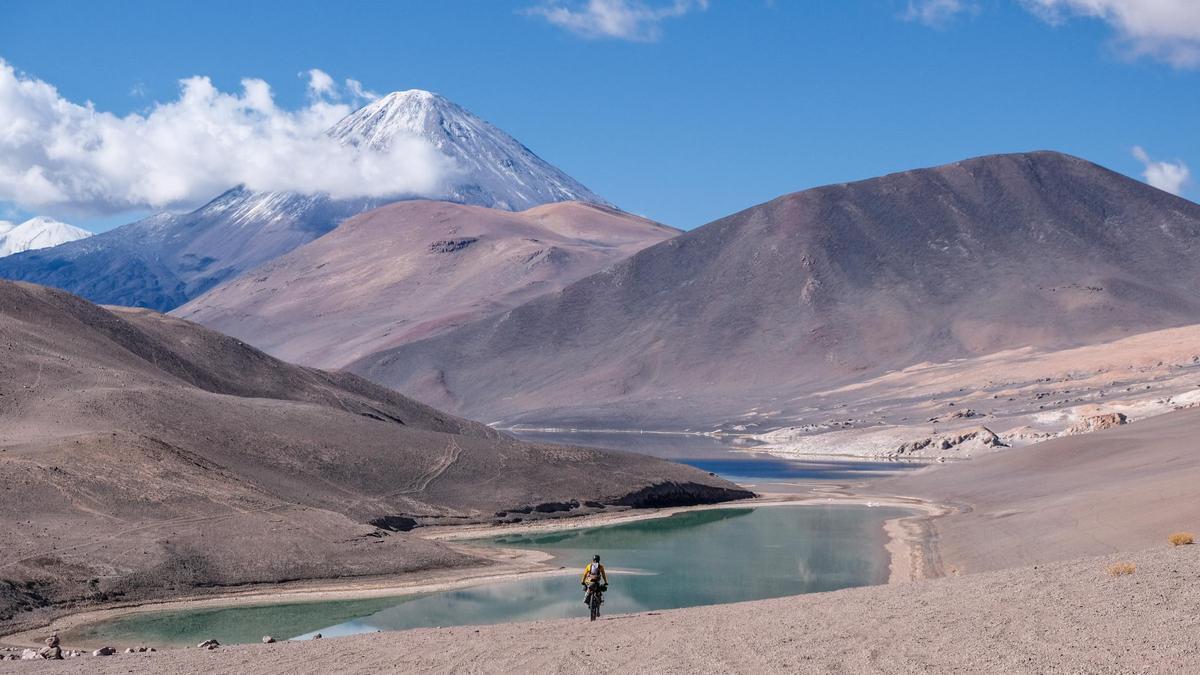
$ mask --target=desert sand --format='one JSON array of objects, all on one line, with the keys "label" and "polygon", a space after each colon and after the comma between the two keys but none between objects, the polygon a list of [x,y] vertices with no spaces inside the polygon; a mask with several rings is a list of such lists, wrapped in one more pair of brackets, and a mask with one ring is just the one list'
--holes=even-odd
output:
[{"label": "desert sand", "polygon": [[1200,408],[1193,408],[1090,434],[1054,439],[1030,446],[1003,451],[966,462],[950,464],[875,483],[871,488],[885,494],[937,497],[941,501],[958,507],[958,512],[935,520],[933,526],[944,572],[954,574],[1046,563],[1074,557],[1143,549],[1161,542],[1173,531],[1200,532],[1200,500],[1196,496],[1200,478]]},{"label": "desert sand", "polygon": [[[753,434],[766,420],[759,410],[747,411],[735,430],[767,444],[756,449],[791,456],[810,454],[901,458],[912,457],[961,459],[1082,432],[1090,418],[1120,414],[1129,423],[1200,404],[1200,325],[1149,332],[1096,345],[1060,350],[1025,348],[940,363],[922,363],[845,386],[813,392],[792,402],[808,409],[787,426]],[[982,428],[990,430],[1001,444],[962,443],[945,446],[937,443],[915,450],[922,441],[952,440]]]}]

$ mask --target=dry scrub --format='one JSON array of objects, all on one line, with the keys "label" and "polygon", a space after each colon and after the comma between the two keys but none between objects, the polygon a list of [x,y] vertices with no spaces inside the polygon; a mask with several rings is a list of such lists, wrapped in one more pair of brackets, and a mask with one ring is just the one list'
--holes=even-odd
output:
[{"label": "dry scrub", "polygon": [[1194,536],[1192,533],[1184,532],[1180,532],[1169,535],[1168,541],[1174,546],[1190,545],[1194,543]]},{"label": "dry scrub", "polygon": [[1133,574],[1136,570],[1136,565],[1129,562],[1121,562],[1111,565],[1108,569],[1108,574],[1114,577]]}]

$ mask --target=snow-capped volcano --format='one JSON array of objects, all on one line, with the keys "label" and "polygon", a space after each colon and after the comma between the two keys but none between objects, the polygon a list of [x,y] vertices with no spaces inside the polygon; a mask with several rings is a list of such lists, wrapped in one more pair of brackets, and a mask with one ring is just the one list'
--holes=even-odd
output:
[{"label": "snow-capped volcano", "polygon": [[8,221],[0,221],[0,257],[31,250],[43,249],[93,236],[91,232],[44,216],[37,216],[19,224],[14,224]]},{"label": "snow-capped volcano", "polygon": [[163,311],[171,310],[213,287],[326,234],[348,217],[392,202],[418,198],[435,199],[508,210],[522,210],[548,203],[575,200],[608,206],[606,201],[539,157],[509,135],[441,96],[421,90],[392,93],[354,112],[326,131],[329,136],[364,152],[387,152],[399,138],[416,136],[427,141],[448,158],[454,167],[436,194],[400,194],[390,197],[335,199],[326,194],[254,191],[241,186],[234,187],[189,214],[160,214],[86,239],[47,250],[23,253],[0,260],[0,277],[56,286],[99,303],[147,307]]},{"label": "snow-capped volcano", "polygon": [[329,130],[329,134],[347,144],[376,151],[387,151],[393,139],[402,134],[413,134],[429,142],[453,161],[457,169],[450,181],[449,194],[444,197],[449,201],[517,211],[552,202],[581,201],[611,206],[599,196],[557,168],[543,160],[508,134],[438,94],[422,90],[414,89],[389,94],[349,115]]}]

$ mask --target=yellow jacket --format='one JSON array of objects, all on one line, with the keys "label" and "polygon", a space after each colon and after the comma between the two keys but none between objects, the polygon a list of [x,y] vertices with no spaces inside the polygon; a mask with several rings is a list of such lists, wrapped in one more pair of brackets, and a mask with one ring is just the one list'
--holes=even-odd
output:
[{"label": "yellow jacket", "polygon": [[603,565],[599,563],[589,563],[584,570],[581,579],[581,583],[586,584],[587,582],[587,578],[591,571],[593,565],[597,566],[599,575],[601,578],[604,584],[607,584],[607,578],[605,569]]}]

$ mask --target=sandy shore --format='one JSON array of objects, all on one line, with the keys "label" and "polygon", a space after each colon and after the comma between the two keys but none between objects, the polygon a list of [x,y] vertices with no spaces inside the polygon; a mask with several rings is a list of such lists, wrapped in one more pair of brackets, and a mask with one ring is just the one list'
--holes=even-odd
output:
[{"label": "sandy shore", "polygon": [[949,464],[884,479],[870,485],[875,490],[923,497],[962,507],[954,515],[935,521],[936,544],[946,575],[973,573],[1011,567],[1037,565],[1073,558],[1144,549],[1162,543],[1173,531],[1200,532],[1200,501],[1197,488],[1200,483],[1200,409],[1194,407],[1092,434],[1054,439],[1024,448],[1016,448],[966,462]]},{"label": "sandy shore", "polygon": [[[2,662],[0,671],[47,673],[207,672],[482,673],[521,672],[556,673],[637,672],[672,673],[720,672],[875,673],[1195,673],[1200,647],[1200,583],[1200,546],[1170,548],[1165,545],[1147,551],[919,582],[859,588],[771,600],[602,618],[594,624],[582,619],[384,633],[303,642],[225,647],[212,651],[189,649],[48,663]],[[1135,574],[1110,577],[1107,568],[1118,560],[1136,563]]]},{"label": "sandy shore", "polygon": [[71,636],[83,626],[138,613],[278,604],[282,602],[311,602],[375,598],[444,591],[537,576],[576,573],[553,563],[551,555],[537,551],[473,545],[468,540],[504,535],[562,531],[614,525],[668,517],[681,512],[743,507],[761,508],[794,506],[857,505],[911,509],[915,514],[886,521],[884,529],[888,538],[889,584],[937,576],[941,571],[931,563],[928,520],[948,513],[945,507],[917,498],[854,495],[843,486],[825,485],[813,488],[811,495],[764,494],[754,499],[721,504],[628,511],[510,525],[475,525],[432,527],[418,535],[443,542],[460,551],[492,563],[484,568],[443,570],[384,578],[318,581],[250,588],[225,594],[175,598],[168,601],[122,605],[66,615],[55,620],[50,626],[11,634],[0,639],[0,645],[38,648],[47,634],[58,631],[72,648],[94,649],[102,645],[85,640],[70,640]]}]

